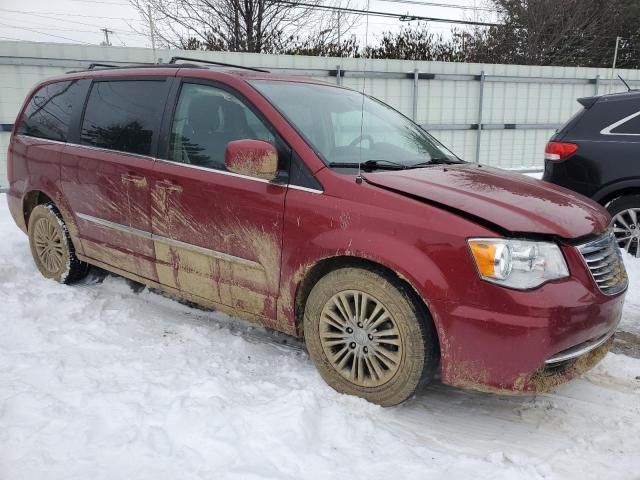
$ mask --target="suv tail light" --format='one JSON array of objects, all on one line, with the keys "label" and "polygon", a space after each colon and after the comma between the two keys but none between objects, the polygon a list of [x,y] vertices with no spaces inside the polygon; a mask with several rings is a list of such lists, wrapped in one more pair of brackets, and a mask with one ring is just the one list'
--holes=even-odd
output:
[{"label": "suv tail light", "polygon": [[578,149],[577,145],[572,143],[552,142],[548,142],[545,149],[545,159],[554,162],[560,162],[566,160],[570,156],[575,153]]}]

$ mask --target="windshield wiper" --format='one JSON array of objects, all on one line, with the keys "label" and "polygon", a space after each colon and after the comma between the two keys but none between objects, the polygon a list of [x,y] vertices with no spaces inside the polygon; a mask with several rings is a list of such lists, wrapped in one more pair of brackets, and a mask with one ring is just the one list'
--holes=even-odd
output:
[{"label": "windshield wiper", "polygon": [[356,168],[360,167],[366,170],[382,169],[393,170],[400,170],[410,168],[403,164],[387,160],[368,160],[359,164],[356,162],[343,163],[341,162],[330,162],[328,167]]},{"label": "windshield wiper", "polygon": [[427,166],[435,165],[439,165],[460,164],[465,163],[465,162],[444,157],[439,158],[432,158],[427,161],[414,164],[409,166],[408,168],[419,168]]}]

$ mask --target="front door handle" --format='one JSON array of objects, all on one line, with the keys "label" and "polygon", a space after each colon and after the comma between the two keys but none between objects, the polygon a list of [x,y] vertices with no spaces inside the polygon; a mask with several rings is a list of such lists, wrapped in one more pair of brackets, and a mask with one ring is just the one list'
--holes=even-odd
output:
[{"label": "front door handle", "polygon": [[146,187],[147,185],[146,177],[130,173],[126,173],[121,175],[121,179],[123,183],[131,183],[137,186],[142,187]]},{"label": "front door handle", "polygon": [[156,187],[162,189],[167,190],[173,192],[182,192],[183,188],[179,185],[169,180],[162,180],[156,182]]}]

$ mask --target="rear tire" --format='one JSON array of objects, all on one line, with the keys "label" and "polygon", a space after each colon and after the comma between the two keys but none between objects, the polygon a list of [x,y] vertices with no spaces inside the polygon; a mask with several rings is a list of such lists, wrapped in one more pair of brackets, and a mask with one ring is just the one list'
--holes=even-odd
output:
[{"label": "rear tire", "polygon": [[88,264],[78,260],[66,226],[61,215],[52,202],[35,206],[29,217],[28,232],[30,247],[35,264],[44,277],[53,279],[61,283],[68,284],[81,279],[87,274]]},{"label": "rear tire", "polygon": [[322,277],[309,293],[304,315],[304,331],[305,341],[311,358],[325,381],[338,392],[359,396],[371,402],[384,406],[396,405],[408,399],[423,385],[431,381],[437,368],[439,354],[436,334],[430,315],[420,303],[414,300],[412,292],[400,281],[376,270],[349,267],[335,270]]},{"label": "rear tire", "polygon": [[607,209],[612,217],[611,225],[613,229],[620,248],[636,258],[640,258],[640,195],[627,195],[616,198],[607,205]]}]

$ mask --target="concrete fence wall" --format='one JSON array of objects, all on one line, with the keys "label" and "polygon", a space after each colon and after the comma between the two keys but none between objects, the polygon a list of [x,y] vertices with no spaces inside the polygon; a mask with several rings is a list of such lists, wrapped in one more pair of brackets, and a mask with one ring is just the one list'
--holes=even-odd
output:
[{"label": "concrete fence wall", "polygon": [[[5,155],[11,127],[27,92],[38,81],[73,69],[86,68],[91,62],[125,63],[153,63],[159,60],[167,61],[173,56],[188,56],[248,66],[263,67],[278,73],[315,77],[367,92],[393,106],[422,125],[464,159],[504,168],[521,169],[542,168],[544,145],[553,132],[579,108],[576,98],[624,90],[622,83],[616,80],[610,89],[611,69],[501,65],[359,59],[165,50],[158,50],[155,56],[151,49],[22,42],[0,42],[0,188],[6,185]],[[640,85],[640,72],[636,70],[618,70],[619,74],[634,86]]]}]

